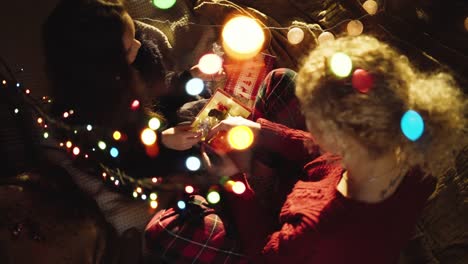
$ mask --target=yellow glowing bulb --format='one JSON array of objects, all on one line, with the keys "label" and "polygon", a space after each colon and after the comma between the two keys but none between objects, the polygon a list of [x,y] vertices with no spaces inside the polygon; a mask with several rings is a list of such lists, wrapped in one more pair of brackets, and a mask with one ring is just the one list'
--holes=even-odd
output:
[{"label": "yellow glowing bulb", "polygon": [[194,188],[191,186],[189,185],[185,187],[185,192],[189,194],[193,193],[194,192]]},{"label": "yellow glowing bulb", "polygon": [[150,205],[152,209],[156,209],[158,206],[158,202],[156,201],[152,201],[151,200]]},{"label": "yellow glowing bulb", "polygon": [[72,142],[71,141],[67,141],[66,143],[66,147],[69,148],[73,147],[72,146]]},{"label": "yellow glowing bulb", "polygon": [[334,54],[331,59],[330,66],[333,73],[339,77],[347,77],[350,73],[352,69],[352,63],[351,59],[347,54],[338,52]]},{"label": "yellow glowing bulb", "polygon": [[228,132],[228,141],[231,147],[238,150],[242,150],[247,148],[250,147],[253,142],[254,138],[253,132],[252,131],[249,127],[245,126],[237,126],[233,128]]},{"label": "yellow glowing bulb", "polygon": [[212,191],[208,193],[207,198],[208,202],[213,203],[211,204],[215,204],[218,203],[221,199],[221,198],[220,194],[216,191]]},{"label": "yellow glowing bulb", "polygon": [[155,193],[151,193],[150,196],[151,201],[152,200],[156,200],[157,198],[157,194]]},{"label": "yellow glowing bulb", "polygon": [[136,198],[138,197],[138,193],[137,192],[133,192],[133,197]]},{"label": "yellow glowing bulb", "polygon": [[304,32],[301,28],[295,27],[293,27],[288,31],[287,36],[289,42],[294,45],[298,44],[303,41],[304,37]]},{"label": "yellow glowing bulb", "polygon": [[206,74],[214,74],[220,71],[222,67],[222,58],[219,56],[215,54],[210,53],[202,56],[199,61],[198,66],[201,72],[205,73]]},{"label": "yellow glowing bulb", "polygon": [[102,150],[106,149],[107,146],[105,142],[101,141],[98,142],[98,147]]},{"label": "yellow glowing bulb", "polygon": [[157,118],[154,117],[150,119],[148,123],[148,127],[153,130],[155,130],[159,129],[159,128],[161,124],[160,120]]},{"label": "yellow glowing bulb", "polygon": [[375,15],[377,13],[378,7],[378,3],[376,1],[372,0],[368,0],[364,2],[363,7],[366,11],[367,13],[371,15]]},{"label": "yellow glowing bulb", "polygon": [[363,31],[363,27],[364,29],[362,22],[361,22],[358,20],[351,20],[347,25],[347,31],[350,36],[357,36],[361,34]]},{"label": "yellow glowing bulb", "polygon": [[113,134],[113,138],[117,141],[121,139],[121,133],[119,131],[115,131]]},{"label": "yellow glowing bulb", "polygon": [[144,144],[148,146],[155,144],[157,137],[156,133],[152,130],[148,128],[145,128],[141,133],[141,140],[143,143]]},{"label": "yellow glowing bulb", "polygon": [[318,37],[318,40],[319,44],[323,45],[324,44],[328,42],[333,41],[335,39],[334,35],[330,32],[324,31],[326,32],[322,32]]},{"label": "yellow glowing bulb", "polygon": [[37,120],[37,123],[42,124],[43,122],[43,120],[40,116]]},{"label": "yellow glowing bulb", "polygon": [[77,147],[74,147],[73,150],[73,154],[75,155],[79,155],[80,151],[81,150]]},{"label": "yellow glowing bulb", "polygon": [[227,22],[222,31],[223,47],[228,55],[237,59],[249,59],[256,55],[261,49],[265,41],[265,35],[259,23],[250,17],[242,16],[237,16]]}]

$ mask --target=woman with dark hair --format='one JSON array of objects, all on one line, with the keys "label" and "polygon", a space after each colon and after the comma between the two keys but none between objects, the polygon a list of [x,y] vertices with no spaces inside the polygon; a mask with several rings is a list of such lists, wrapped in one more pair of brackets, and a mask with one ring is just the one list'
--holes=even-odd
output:
[{"label": "woman with dark hair", "polygon": [[[174,74],[164,67],[155,45],[149,40],[135,38],[142,36],[121,0],[61,0],[47,19],[43,27],[43,39],[47,70],[52,86],[52,116],[56,117],[54,122],[49,122],[55,140],[63,142],[67,141],[79,150],[70,147],[70,152],[83,154],[84,160],[70,165],[67,158],[54,153],[50,156],[67,169],[77,183],[87,192],[93,195],[110,222],[121,232],[130,227],[143,228],[151,213],[147,211],[148,204],[131,202],[134,206],[126,206],[121,197],[109,191],[98,191],[103,183],[99,175],[103,168],[122,171],[134,178],[163,177],[189,173],[185,166],[185,159],[196,150],[191,148],[200,141],[199,133],[191,131],[189,125],[179,125],[175,110],[188,101],[197,99],[183,94],[184,87],[179,87],[192,76],[189,71]],[[150,149],[141,138],[142,133],[152,119],[161,122],[161,128],[156,131],[157,137],[156,143]],[[159,197],[160,207],[164,206],[165,197]],[[83,173],[93,168],[93,176]],[[102,152],[97,148],[97,142],[115,146],[98,145]]]}]

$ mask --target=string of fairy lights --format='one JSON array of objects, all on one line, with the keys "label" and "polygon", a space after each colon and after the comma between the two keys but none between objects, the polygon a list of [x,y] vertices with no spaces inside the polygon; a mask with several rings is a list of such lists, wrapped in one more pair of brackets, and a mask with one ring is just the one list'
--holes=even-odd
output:
[{"label": "string of fairy lights", "polygon": [[[43,140],[50,140],[59,148],[70,154],[73,159],[95,160],[99,166],[99,174],[103,180],[109,184],[122,189],[128,190],[135,199],[140,199],[148,202],[150,207],[154,209],[158,208],[158,191],[177,191],[188,195],[197,193],[206,196],[208,202],[215,204],[221,202],[220,187],[242,196],[246,189],[243,182],[230,180],[226,175],[219,175],[216,182],[211,182],[207,188],[179,183],[166,183],[162,177],[135,178],[118,168],[118,160],[132,154],[125,151],[125,143],[128,137],[126,131],[99,127],[90,123],[79,126],[71,126],[67,124],[67,120],[78,114],[73,109],[63,112],[59,118],[53,118],[47,112],[44,106],[52,104],[54,99],[45,96],[38,100],[31,97],[31,90],[25,87],[12,76],[10,80],[4,79],[1,83],[4,87],[21,91],[26,101],[36,112],[37,117],[36,122],[42,132]],[[287,35],[288,41],[293,45],[301,43],[305,35],[303,27],[297,26],[280,28],[266,27],[247,14],[234,17],[221,26],[222,47],[225,54],[231,58],[239,60],[248,60],[260,53],[265,41],[265,29],[273,29],[288,30]],[[353,69],[353,65],[349,56],[343,53],[337,53],[330,59],[330,70],[339,78],[346,78],[351,76],[353,86],[358,92],[367,93],[372,90],[373,81],[372,76],[366,69]],[[140,132],[140,142],[144,145],[147,155],[152,158],[157,158],[159,153],[159,141],[158,132],[163,128],[161,120],[155,117],[148,117]],[[419,140],[424,131],[424,120],[416,111],[409,109],[403,116],[401,120],[402,133],[411,141]],[[252,132],[248,127],[241,126],[231,129],[225,138],[229,148],[242,150],[250,147],[255,140]],[[334,27],[347,22],[347,34],[353,36],[361,35],[365,26],[359,20],[366,16],[377,14],[380,10],[377,1],[367,0],[362,5],[367,14],[358,19],[342,21]],[[218,52],[202,55],[198,62],[199,69],[206,74],[215,74],[223,68],[223,55]],[[186,88],[187,93],[193,96],[197,96],[205,89],[203,80],[196,78],[187,81]],[[196,172],[203,169],[203,164],[198,156],[188,156],[185,163],[188,172]],[[329,30],[322,30],[316,39],[319,45],[324,45],[335,38],[333,33]],[[152,0],[155,7],[162,9],[169,9],[175,4],[176,0]],[[55,143],[58,139],[51,128],[64,130],[67,138],[62,141]],[[138,112],[141,108],[140,102],[136,99],[128,103],[130,111]],[[103,163],[100,159],[104,155],[115,161],[111,165]],[[184,209],[186,205],[183,198],[176,204],[180,209]],[[12,109],[12,114],[17,115],[21,110],[19,106]],[[465,26],[468,31],[468,17],[465,21]],[[199,193],[203,189],[207,193]]]}]

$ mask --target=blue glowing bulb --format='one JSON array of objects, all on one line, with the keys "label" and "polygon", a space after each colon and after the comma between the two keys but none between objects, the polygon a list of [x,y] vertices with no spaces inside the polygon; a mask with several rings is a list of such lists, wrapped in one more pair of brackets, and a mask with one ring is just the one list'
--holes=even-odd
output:
[{"label": "blue glowing bulb", "polygon": [[409,140],[414,141],[418,140],[420,138],[424,131],[424,122],[420,114],[413,110],[408,110],[403,116],[401,120],[401,129],[403,133]]},{"label": "blue glowing bulb", "polygon": [[118,149],[114,147],[113,146],[110,150],[110,155],[114,158],[118,157],[119,153]]},{"label": "blue glowing bulb", "polygon": [[188,157],[186,161],[186,167],[191,171],[196,171],[201,168],[201,163],[200,159],[194,156],[190,156],[192,157]]},{"label": "blue glowing bulb", "polygon": [[178,201],[177,205],[179,209],[180,208],[182,210],[186,208],[186,203],[183,201]]},{"label": "blue glowing bulb", "polygon": [[199,78],[191,78],[186,84],[186,92],[190,95],[194,96],[198,95],[203,91],[204,85],[203,80]]}]

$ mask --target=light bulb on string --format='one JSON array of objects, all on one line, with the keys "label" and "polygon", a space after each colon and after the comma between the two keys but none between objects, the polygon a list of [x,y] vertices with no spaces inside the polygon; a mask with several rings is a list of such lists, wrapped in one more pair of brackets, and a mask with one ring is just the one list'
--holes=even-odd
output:
[{"label": "light bulb on string", "polygon": [[192,186],[188,185],[185,187],[185,192],[189,194],[192,194],[194,192],[194,188]]},{"label": "light bulb on string", "polygon": [[81,150],[77,147],[74,147],[72,151],[75,156],[79,155],[80,151]]},{"label": "light bulb on string", "polygon": [[413,110],[409,110],[402,116],[400,124],[403,133],[409,140],[414,141],[418,140],[422,135],[424,131],[424,121],[420,114],[417,112]]},{"label": "light bulb on string", "polygon": [[140,104],[141,103],[137,100],[133,100],[131,104],[131,109],[133,110],[137,110],[139,108]]},{"label": "light bulb on string", "polygon": [[105,172],[104,173],[103,171],[102,176],[104,179],[107,177],[107,173]]},{"label": "light bulb on string", "polygon": [[216,191],[210,191],[207,195],[207,201],[212,204],[216,204],[220,202],[221,198],[220,194]]},{"label": "light bulb on string", "polygon": [[105,150],[107,146],[105,142],[101,141],[98,142],[98,146],[101,150]]},{"label": "light bulb on string", "polygon": [[86,127],[87,131],[91,131],[93,129],[92,125],[88,124]]},{"label": "light bulb on string", "polygon": [[155,144],[156,140],[157,140],[157,136],[155,132],[151,129],[149,128],[145,128],[141,133],[140,138],[143,144],[147,145],[145,146],[150,146],[154,144]]},{"label": "light bulb on string", "polygon": [[178,201],[177,204],[178,208],[182,210],[184,210],[186,207],[186,203],[183,201]]},{"label": "light bulb on string", "polygon": [[376,1],[372,0],[368,0],[364,2],[363,7],[367,13],[371,15],[375,15],[377,13],[378,7],[378,3]]},{"label": "light bulb on string", "polygon": [[331,70],[333,73],[339,77],[348,77],[352,69],[352,63],[351,59],[348,55],[344,53],[339,52],[334,54],[331,58],[330,63]]},{"label": "light bulb on string", "polygon": [[186,92],[190,95],[195,96],[199,95],[203,90],[204,88],[204,84],[202,79],[198,78],[191,78],[186,84],[185,89],[186,87]]},{"label": "light bulb on string", "polygon": [[228,135],[228,142],[232,148],[239,150],[242,150],[247,148],[250,147],[254,140],[254,136],[252,131],[249,127],[245,126],[237,126],[229,130]]},{"label": "light bulb on string", "polygon": [[15,114],[18,114],[19,113],[19,109],[17,108],[15,108],[14,111]]},{"label": "light bulb on string", "polygon": [[347,25],[347,29],[348,35],[352,36],[356,36],[360,35],[363,31],[364,26],[363,25],[359,20],[351,20]]},{"label": "light bulb on string", "polygon": [[246,188],[245,184],[244,183],[240,181],[236,181],[232,186],[232,188],[233,192],[237,194],[241,194],[245,192]]},{"label": "light bulb on string", "polygon": [[156,209],[158,206],[158,202],[156,201],[152,201],[151,200],[150,205],[152,209]]},{"label": "light bulb on string", "polygon": [[43,136],[46,140],[49,136],[49,133],[48,132],[44,132]]},{"label": "light bulb on string", "polygon": [[224,26],[222,31],[223,49],[230,57],[241,60],[252,58],[259,53],[265,41],[265,36],[261,27],[257,21],[247,16],[236,16],[228,21]]},{"label": "light bulb on string", "polygon": [[295,27],[294,27],[290,29],[287,34],[287,38],[289,42],[290,43],[294,45],[298,44],[302,42],[304,38],[304,32],[301,28]]},{"label": "light bulb on string", "polygon": [[151,193],[150,196],[151,201],[152,200],[156,200],[157,198],[157,194],[155,193]]},{"label": "light bulb on string", "polygon": [[201,162],[200,159],[194,156],[191,156],[186,159],[186,167],[191,171],[195,171],[199,170],[201,166]]},{"label": "light bulb on string", "polygon": [[335,38],[333,34],[331,32],[325,31],[326,32],[322,32],[318,37],[318,43],[321,45],[327,44],[326,43],[334,40]]},{"label": "light bulb on string", "polygon": [[120,131],[114,131],[113,136],[114,140],[118,141],[119,140],[122,138],[122,135]]},{"label": "light bulb on string", "polygon": [[72,142],[71,141],[67,141],[65,145],[66,147],[70,149],[72,146]]},{"label": "light bulb on string", "polygon": [[209,53],[204,55],[199,59],[198,66],[200,71],[206,74],[214,74],[218,72],[222,69],[222,64],[223,62],[221,57],[216,54],[212,53]]},{"label": "light bulb on string", "polygon": [[158,118],[154,117],[150,119],[148,123],[148,127],[153,130],[156,130],[160,128],[161,124],[160,120]]},{"label": "light bulb on string", "polygon": [[176,2],[176,0],[153,0],[152,2],[154,6],[160,9],[168,9],[172,7],[173,7]]},{"label": "light bulb on string", "polygon": [[109,152],[110,154],[113,158],[117,158],[119,154],[119,152],[117,148],[113,147],[112,147]]}]

